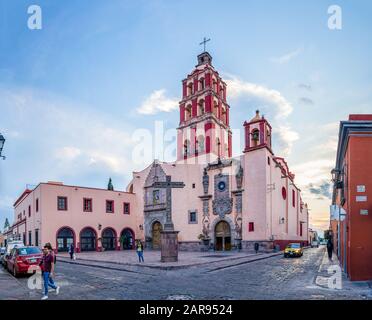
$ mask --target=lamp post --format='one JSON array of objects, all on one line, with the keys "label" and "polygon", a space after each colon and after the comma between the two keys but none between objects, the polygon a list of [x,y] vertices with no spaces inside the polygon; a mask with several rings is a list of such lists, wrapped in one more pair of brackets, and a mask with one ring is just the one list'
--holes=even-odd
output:
[{"label": "lamp post", "polygon": [[6,157],[2,155],[3,145],[4,147],[5,140],[4,136],[0,133],[0,159],[1,157],[4,161],[6,158]]}]

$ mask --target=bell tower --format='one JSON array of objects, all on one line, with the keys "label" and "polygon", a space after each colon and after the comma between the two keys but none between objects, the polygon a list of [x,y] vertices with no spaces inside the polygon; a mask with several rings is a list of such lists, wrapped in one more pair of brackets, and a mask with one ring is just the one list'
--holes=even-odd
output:
[{"label": "bell tower", "polygon": [[197,64],[192,72],[182,82],[182,99],[179,104],[180,118],[179,126],[177,129],[177,161],[208,155],[209,160],[213,160],[218,157],[223,158],[231,157],[232,153],[232,137],[229,122],[229,111],[230,107],[227,103],[226,96],[226,85],[212,65],[212,55],[205,51],[197,56]]},{"label": "bell tower", "polygon": [[265,116],[261,116],[259,111],[257,109],[255,117],[248,122],[244,122],[245,134],[245,147],[244,152],[248,152],[265,147],[268,148],[272,153],[272,143],[271,138],[272,130],[271,126],[268,121],[263,117]]}]

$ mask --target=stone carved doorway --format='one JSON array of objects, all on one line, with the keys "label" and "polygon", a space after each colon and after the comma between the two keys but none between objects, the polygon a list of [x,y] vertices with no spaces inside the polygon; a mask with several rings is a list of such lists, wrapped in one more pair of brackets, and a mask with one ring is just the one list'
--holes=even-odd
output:
[{"label": "stone carved doorway", "polygon": [[225,221],[221,221],[216,225],[215,230],[215,247],[216,251],[227,251],[231,250],[231,232],[230,225]]},{"label": "stone carved doorway", "polygon": [[157,221],[153,223],[152,228],[152,248],[155,249],[160,249],[161,247],[161,236],[162,226],[160,222]]}]

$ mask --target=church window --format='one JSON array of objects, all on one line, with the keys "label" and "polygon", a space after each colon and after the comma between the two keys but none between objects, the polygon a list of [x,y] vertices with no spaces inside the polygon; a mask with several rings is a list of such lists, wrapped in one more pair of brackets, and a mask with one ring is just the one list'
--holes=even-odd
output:
[{"label": "church window", "polygon": [[292,206],[295,207],[295,190],[292,190]]},{"label": "church window", "polygon": [[39,200],[37,197],[36,202],[36,212],[40,211],[39,210]]},{"label": "church window", "polygon": [[201,134],[198,138],[198,151],[199,153],[204,152],[205,146],[204,136],[202,135]]},{"label": "church window", "polygon": [[254,232],[254,222],[249,222],[249,226],[248,231],[250,232]]},{"label": "church window", "polygon": [[204,114],[205,112],[205,106],[204,108],[205,103],[204,100],[200,100],[198,104],[198,115],[200,116]]},{"label": "church window", "polygon": [[213,114],[218,118],[219,109],[218,102],[215,101],[213,105]]},{"label": "church window", "polygon": [[267,162],[270,167],[270,157],[267,157]]},{"label": "church window", "polygon": [[184,156],[187,156],[191,154],[190,142],[189,140],[185,140],[184,145]]},{"label": "church window", "polygon": [[185,110],[185,120],[189,120],[191,118],[192,114],[192,106],[190,105],[188,105]]},{"label": "church window", "polygon": [[106,200],[106,213],[114,213],[114,201],[112,200]]},{"label": "church window", "polygon": [[28,216],[31,217],[31,205],[29,205],[28,208]]},{"label": "church window", "polygon": [[199,86],[200,90],[204,90],[205,88],[205,82],[204,78],[201,78],[199,81]]},{"label": "church window", "polygon": [[189,84],[188,85],[188,95],[192,95],[193,93],[193,84],[191,83]]},{"label": "church window", "polygon": [[155,205],[160,203],[160,190],[153,190],[153,204]]},{"label": "church window", "polygon": [[282,187],[282,196],[285,201],[287,197],[287,192],[285,187]]},{"label": "church window", "polygon": [[189,211],[189,224],[196,224],[197,222],[197,215],[196,211]]}]

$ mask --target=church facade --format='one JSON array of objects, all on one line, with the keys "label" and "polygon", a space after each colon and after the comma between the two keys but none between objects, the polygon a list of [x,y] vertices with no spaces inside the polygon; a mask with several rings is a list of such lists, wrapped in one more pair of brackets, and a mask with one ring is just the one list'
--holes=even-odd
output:
[{"label": "church facade", "polygon": [[[289,169],[285,159],[275,155],[272,149],[272,126],[258,111],[253,118],[244,122],[245,142],[243,153],[237,157],[232,157],[232,132],[230,128],[230,107],[227,101],[228,87],[212,65],[212,58],[206,51],[199,55],[196,67],[182,82],[183,92],[179,107],[180,120],[177,137],[177,160],[170,163],[155,161],[141,172],[133,172],[133,177],[125,191],[118,191],[77,186],[69,186],[59,182],[40,183],[34,190],[27,190],[14,202],[14,222],[5,234],[6,239],[23,239],[25,244],[40,246],[47,242],[53,243],[57,251],[65,251],[73,243],[77,252],[84,251],[120,250],[133,249],[135,239],[142,239],[148,248],[159,249],[161,245],[161,231],[170,227],[178,232],[179,250],[198,250],[210,248],[221,251],[226,251],[235,249],[252,250],[255,243],[259,243],[262,250],[271,250],[276,246],[284,247],[289,242],[308,243],[308,210],[295,183],[295,176]],[[170,181],[179,187],[172,189],[160,187]]]},{"label": "church facade", "polygon": [[[136,194],[138,214],[143,216],[144,236],[147,246],[151,248],[160,248],[160,233],[166,221],[166,211],[169,204],[172,209],[172,218],[175,230],[179,231],[178,238],[180,250],[191,250],[200,249],[202,242],[217,250],[229,250],[237,248],[251,250],[257,241],[262,248],[271,249],[277,244],[282,248],[289,242],[295,241],[306,244],[308,240],[308,209],[301,197],[301,192],[294,182],[295,175],[291,173],[285,160],[274,155],[271,144],[272,130],[270,123],[257,111],[255,117],[243,123],[245,135],[245,147],[242,156],[232,158],[232,134],[229,123],[230,107],[227,102],[227,86],[212,65],[212,58],[209,53],[205,52],[198,56],[198,63],[192,73],[182,81],[183,95],[179,105],[180,119],[177,137],[177,161],[170,163],[155,161],[147,168],[139,172],[135,172],[127,190]],[[167,203],[166,189],[154,187],[155,182],[161,181],[165,182],[168,175],[172,181],[184,182],[184,188],[173,189],[171,203]]]}]

